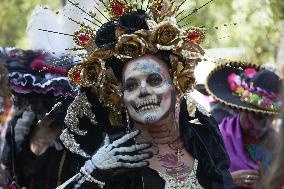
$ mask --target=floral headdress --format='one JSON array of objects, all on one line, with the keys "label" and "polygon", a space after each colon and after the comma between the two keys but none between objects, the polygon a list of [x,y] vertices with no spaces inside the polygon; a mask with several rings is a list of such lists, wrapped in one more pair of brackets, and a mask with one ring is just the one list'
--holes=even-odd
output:
[{"label": "floral headdress", "polygon": [[[202,57],[204,53],[203,49],[198,45],[204,40],[206,30],[202,27],[193,27],[184,21],[191,13],[182,18],[183,13],[188,11],[181,9],[186,0],[179,3],[171,0],[167,0],[141,1],[139,6],[137,2],[132,4],[124,0],[111,0],[108,2],[101,0],[97,0],[93,11],[87,6],[85,11],[81,4],[68,0],[68,4],[88,17],[81,22],[69,17],[69,19],[81,27],[72,34],[65,34],[73,37],[74,42],[77,46],[68,50],[79,52],[82,56],[83,62],[74,66],[69,70],[68,75],[69,80],[80,89],[80,93],[69,107],[65,119],[66,128],[60,137],[65,146],[71,151],[84,157],[90,157],[90,153],[76,141],[81,137],[89,138],[88,128],[79,128],[79,123],[86,118],[91,125],[98,125],[100,121],[101,117],[96,117],[94,113],[93,103],[90,99],[90,91],[97,97],[102,105],[109,109],[108,120],[111,125],[118,125],[122,123],[123,115],[123,110],[121,71],[126,62],[134,58],[147,54],[158,54],[162,52],[169,55],[167,63],[175,86],[178,91],[182,93],[187,93],[193,90],[195,86],[195,80],[193,72],[195,67]],[[59,33],[48,30],[43,30],[48,32]],[[102,23],[102,19],[106,20],[106,23]],[[105,6],[101,9],[99,6]]]},{"label": "floral headdress", "polygon": [[73,38],[77,46],[72,50],[85,50],[85,54],[83,63],[75,66],[69,70],[68,76],[70,81],[78,87],[91,87],[95,93],[99,96],[102,102],[116,112],[119,112],[122,105],[122,85],[120,79],[115,76],[115,69],[108,68],[107,61],[113,57],[120,59],[115,66],[122,67],[125,62],[131,59],[147,54],[154,54],[160,51],[170,51],[170,65],[174,83],[177,89],[184,93],[187,93],[193,90],[195,85],[195,79],[193,75],[193,69],[200,60],[204,53],[202,49],[198,44],[203,41],[205,36],[203,28],[191,27],[184,28],[179,26],[175,16],[180,13],[179,10],[180,6],[174,6],[174,1],[168,0],[156,0],[152,2],[148,2],[146,11],[140,9],[123,0],[111,0],[107,6],[104,1],[100,1],[107,9],[110,16],[109,21],[97,29],[83,23],[78,23],[81,27],[74,33]]}]

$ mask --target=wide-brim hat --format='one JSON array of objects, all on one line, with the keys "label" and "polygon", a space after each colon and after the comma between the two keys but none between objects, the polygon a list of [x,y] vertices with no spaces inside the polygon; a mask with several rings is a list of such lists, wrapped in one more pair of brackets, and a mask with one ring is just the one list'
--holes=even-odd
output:
[{"label": "wide-brim hat", "polygon": [[57,58],[53,57],[52,54],[42,51],[37,51],[17,49],[11,49],[6,50],[5,49],[0,52],[0,65],[5,66],[8,71],[8,83],[9,87],[13,93],[20,94],[28,94],[32,93],[45,95],[51,93],[56,97],[58,96],[73,97],[77,94],[76,88],[72,85],[70,83],[67,77],[68,68],[63,66],[57,66],[53,63],[58,61],[60,65],[64,65],[69,60],[65,58],[67,57]]},{"label": "wide-brim hat", "polygon": [[[230,107],[235,109],[239,111],[244,111],[271,115],[275,115],[279,114],[281,105],[279,97],[280,96],[281,80],[274,72],[268,70],[262,69],[257,65],[251,63],[243,62],[230,62],[218,65],[211,71],[206,80],[205,85],[207,92],[222,104]],[[241,84],[237,86],[235,83]],[[269,105],[266,105],[268,101]]]}]

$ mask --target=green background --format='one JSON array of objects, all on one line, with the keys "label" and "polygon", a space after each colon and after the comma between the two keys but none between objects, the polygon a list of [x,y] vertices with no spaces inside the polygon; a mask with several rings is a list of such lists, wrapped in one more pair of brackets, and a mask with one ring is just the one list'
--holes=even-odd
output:
[{"label": "green background", "polygon": [[[241,47],[246,49],[246,53],[240,59],[244,58],[260,64],[265,63],[275,63],[275,55],[279,49],[278,48],[279,42],[282,36],[283,30],[283,24],[284,0],[215,0],[206,6],[187,18],[185,22],[189,21],[195,26],[204,26],[208,29],[206,33],[206,38],[202,46],[205,48],[218,48]],[[26,49],[29,49],[25,34],[25,29],[32,11],[37,4],[44,5],[50,5],[55,11],[63,5],[64,1],[54,0],[0,0],[0,46],[14,46]],[[205,4],[208,0],[188,0],[182,7],[193,10]],[[187,13],[178,17],[181,18],[189,13]],[[176,1],[177,4],[182,1]]]}]

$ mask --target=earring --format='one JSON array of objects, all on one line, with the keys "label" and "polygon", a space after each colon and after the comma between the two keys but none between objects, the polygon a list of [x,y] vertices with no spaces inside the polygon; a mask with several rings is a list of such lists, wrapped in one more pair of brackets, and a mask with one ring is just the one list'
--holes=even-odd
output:
[{"label": "earring", "polygon": [[179,120],[180,106],[180,97],[177,97],[177,99],[175,105],[174,117],[175,119],[175,128],[178,133],[178,138],[179,136],[179,131],[180,133],[179,128]]},{"label": "earring", "polygon": [[126,117],[127,124],[126,129],[126,133],[130,133],[131,130],[130,125],[130,120],[129,115],[127,109],[125,109]]}]

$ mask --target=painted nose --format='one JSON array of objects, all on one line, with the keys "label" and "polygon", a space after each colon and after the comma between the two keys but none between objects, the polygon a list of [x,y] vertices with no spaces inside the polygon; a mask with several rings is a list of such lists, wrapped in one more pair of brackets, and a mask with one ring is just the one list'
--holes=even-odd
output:
[{"label": "painted nose", "polygon": [[139,97],[145,97],[149,95],[149,93],[146,87],[144,86],[140,88],[140,92]]}]

